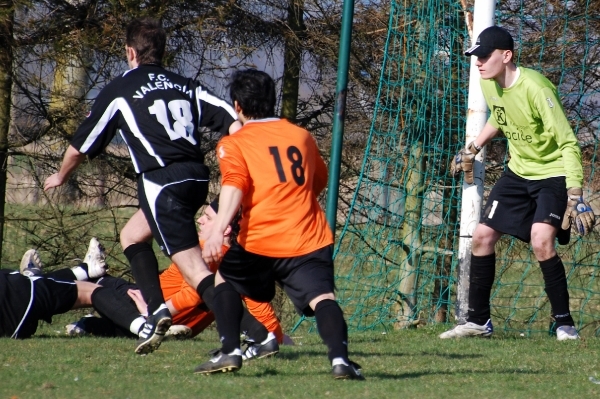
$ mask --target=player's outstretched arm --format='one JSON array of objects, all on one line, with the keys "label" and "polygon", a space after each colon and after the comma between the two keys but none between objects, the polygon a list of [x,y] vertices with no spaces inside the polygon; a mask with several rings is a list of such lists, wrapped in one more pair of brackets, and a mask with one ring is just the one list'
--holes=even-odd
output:
[{"label": "player's outstretched arm", "polygon": [[85,159],[86,155],[80,152],[71,145],[70,144],[65,153],[62,164],[60,170],[56,173],[50,176],[45,180],[44,187],[44,191],[60,186],[66,182],[71,174]]}]

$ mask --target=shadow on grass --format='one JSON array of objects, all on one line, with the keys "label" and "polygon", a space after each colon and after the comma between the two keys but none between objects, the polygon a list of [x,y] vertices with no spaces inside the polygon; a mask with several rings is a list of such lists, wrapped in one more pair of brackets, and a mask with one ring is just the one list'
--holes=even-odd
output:
[{"label": "shadow on grass", "polygon": [[[495,375],[503,374],[507,375],[520,374],[533,375],[544,374],[544,372],[539,370],[524,370],[521,368],[513,368],[481,370],[474,370],[471,368],[467,368],[449,371],[439,370],[426,370],[419,372],[405,372],[391,373],[374,371],[370,371],[369,367],[365,367],[362,372],[366,379],[397,380],[416,379],[431,376],[451,376],[472,375],[476,376]],[[277,367],[270,366],[266,366],[260,362],[253,362],[252,366],[243,366],[246,371],[251,367],[255,369],[244,375],[236,374],[241,377],[262,377],[285,376],[309,377],[318,374],[328,374],[327,368],[310,370],[290,372],[289,369],[279,371]]]},{"label": "shadow on grass", "polygon": [[[277,357],[281,359],[292,360],[296,360],[304,356],[319,357],[326,357],[327,353],[324,345],[322,351],[314,350],[304,350],[291,352],[284,349],[280,351]],[[439,357],[452,360],[473,359],[483,358],[484,354],[448,353],[421,351],[419,355],[424,356]],[[370,358],[382,356],[387,357],[399,357],[414,356],[414,353],[396,352],[378,353],[359,351],[350,350],[349,355],[351,359],[355,357]]]},{"label": "shadow on grass", "polygon": [[[277,358],[281,359],[290,360],[297,360],[303,357],[315,357],[322,358],[327,362],[327,351],[325,347],[324,347],[323,351],[302,350],[301,352],[288,352],[284,350],[278,353]],[[362,358],[375,357],[380,356],[380,354],[374,354],[370,352],[352,351],[352,350],[348,352],[351,359],[358,357],[364,357]],[[386,353],[385,355],[381,354],[381,356],[391,357],[392,356],[407,356],[406,354],[402,354]]]},{"label": "shadow on grass", "polygon": [[447,359],[457,360],[464,359],[473,359],[482,358],[485,356],[481,354],[475,354],[453,353],[442,353],[434,351],[432,352],[422,351],[420,356],[430,356],[441,357]]},{"label": "shadow on grass", "polygon": [[281,374],[276,368],[271,367],[267,367],[266,369],[260,371],[253,374],[253,377],[264,377],[277,376]]},{"label": "shadow on grass", "polygon": [[519,368],[511,369],[501,369],[481,370],[475,371],[469,368],[470,369],[447,371],[430,371],[416,372],[393,374],[392,373],[370,372],[364,369],[363,373],[368,380],[369,377],[373,378],[388,379],[411,379],[437,375],[453,376],[470,374],[471,375],[488,375],[505,374],[509,375],[518,374],[528,374],[532,375],[545,374],[541,371],[535,370],[524,370]]}]

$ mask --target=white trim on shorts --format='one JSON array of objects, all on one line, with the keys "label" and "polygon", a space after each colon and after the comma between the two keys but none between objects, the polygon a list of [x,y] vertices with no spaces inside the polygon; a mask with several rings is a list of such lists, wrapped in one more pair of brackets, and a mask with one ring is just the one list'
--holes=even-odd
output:
[{"label": "white trim on shorts", "polygon": [[26,276],[28,277],[30,282],[31,282],[30,294],[30,298],[26,311],[25,311],[21,320],[13,333],[10,338],[17,339],[18,333],[21,327],[29,313],[30,310],[33,304],[34,298],[34,280],[40,278],[40,276]]},{"label": "white trim on shorts", "polygon": [[161,225],[157,222],[156,205],[156,200],[159,195],[164,188],[173,185],[183,183],[190,181],[204,182],[208,182],[210,179],[199,179],[187,178],[183,180],[172,182],[162,186],[151,181],[145,178],[145,172],[142,175],[145,196],[153,216],[154,222],[161,236],[161,239],[165,247],[165,251],[171,255],[171,251],[163,234],[161,230]]}]

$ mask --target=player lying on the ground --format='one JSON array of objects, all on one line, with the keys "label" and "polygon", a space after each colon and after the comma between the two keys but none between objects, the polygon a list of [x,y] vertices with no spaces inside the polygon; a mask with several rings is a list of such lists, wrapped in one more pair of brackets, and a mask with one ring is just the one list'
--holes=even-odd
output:
[{"label": "player lying on the ground", "polygon": [[[135,285],[123,279],[105,275],[104,250],[96,239],[92,238],[85,260],[92,265],[102,265],[91,268],[89,273],[84,262],[85,271],[79,266],[74,268],[55,271],[52,275],[68,280],[92,278],[102,277],[96,281],[99,285],[112,288],[117,293],[111,307],[121,309],[108,317],[99,318],[93,317],[85,317],[67,326],[67,330],[70,335],[82,335],[87,333],[102,336],[136,336],[143,324],[144,320],[140,313],[145,314],[146,305]],[[160,282],[166,302],[173,317],[173,325],[165,335],[181,338],[197,335],[214,321],[214,317],[197,294],[186,282],[175,264],[171,264],[160,276]],[[246,334],[244,358],[263,357],[275,354],[279,351],[278,343],[292,344],[291,339],[283,334],[278,320],[270,303],[261,303],[246,299],[246,304],[252,315],[245,310],[242,331]],[[203,243],[205,235],[211,231],[217,202],[213,201],[210,206],[205,207],[204,214],[198,219],[200,243]],[[40,273],[41,263],[35,250],[29,250],[33,252],[30,268],[24,268],[24,273],[29,273],[33,270]],[[231,241],[235,240],[238,228],[230,228],[225,231],[224,251],[228,248]],[[211,265],[212,270],[216,270],[217,265]],[[238,226],[236,219],[231,225]]]},{"label": "player lying on the ground", "polygon": [[[76,323],[67,326],[67,334],[72,335],[83,335],[87,333],[100,336],[117,336],[138,337],[139,332],[144,326],[146,318],[144,314],[147,308],[136,285],[125,280],[105,274],[106,268],[104,262],[104,250],[97,240],[93,237],[84,263],[70,269],[62,269],[40,276],[43,267],[39,255],[36,250],[32,249],[26,252],[21,263],[21,273],[36,278],[43,278],[57,281],[74,282],[80,283],[87,279],[100,276],[94,283],[89,282],[101,290],[91,292],[89,301],[102,317],[84,317]],[[242,328],[246,327],[245,333],[247,337],[246,342],[247,347],[244,353],[244,360],[252,358],[260,358],[276,354],[279,349],[277,338],[273,333],[269,333],[264,326],[248,313],[248,318]],[[198,333],[203,330],[189,327],[208,326],[212,320],[210,312],[204,309],[200,309],[199,318],[185,320],[190,324],[173,324],[165,335],[176,338],[190,336],[194,330]],[[266,337],[262,342],[252,337]]]},{"label": "player lying on the ground", "polygon": [[[275,116],[276,93],[274,80],[264,72],[250,69],[234,73],[229,87],[231,99],[243,127],[233,135],[225,137],[217,145],[222,181],[218,212],[214,222],[213,230],[204,243],[203,256],[208,263],[222,260],[215,276],[215,304],[214,311],[222,346],[220,354],[195,368],[195,372],[203,374],[225,371],[236,371],[242,367],[239,333],[243,307],[239,300],[240,294],[262,301],[272,301],[276,291],[276,283],[280,284],[299,312],[307,316],[315,316],[318,332],[326,345],[334,379],[364,379],[357,364],[349,360],[347,327],[342,310],[334,297],[334,271],[332,255],[333,236],[317,198],[326,185],[327,169],[314,139],[308,131]],[[222,246],[225,230],[242,205],[241,229],[238,238],[223,256]]]},{"label": "player lying on the ground", "polygon": [[15,338],[29,338],[36,332],[39,321],[43,320],[51,324],[53,315],[64,313],[73,309],[94,307],[98,312],[114,316],[115,309],[103,298],[114,297],[115,293],[110,289],[88,281],[80,281],[76,279],[76,275],[87,278],[96,277],[104,273],[105,269],[104,258],[99,256],[99,251],[88,251],[83,263],[76,267],[55,272],[45,276],[36,275],[41,272],[41,264],[39,256],[35,250],[29,250],[24,255],[21,264],[21,272],[4,269],[0,270],[0,336]]}]

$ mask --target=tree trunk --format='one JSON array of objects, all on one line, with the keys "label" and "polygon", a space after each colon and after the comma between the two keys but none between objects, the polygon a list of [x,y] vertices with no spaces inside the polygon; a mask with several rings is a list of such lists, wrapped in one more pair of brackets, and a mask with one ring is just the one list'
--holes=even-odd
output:
[{"label": "tree trunk", "polygon": [[[77,45],[75,47],[67,46],[57,57],[49,109],[50,116],[54,121],[58,130],[64,132],[66,136],[71,137],[75,132],[82,118],[83,113],[82,102],[88,82],[86,50]],[[76,176],[76,172],[63,188],[61,199],[69,203],[75,203],[79,198],[79,193],[72,179]],[[57,155],[64,151],[63,143],[59,141],[52,149]]]},{"label": "tree trunk", "polygon": [[290,0],[288,7],[288,16],[287,20],[288,28],[284,36],[285,40],[283,81],[282,86],[282,107],[281,116],[293,122],[296,120],[299,91],[299,87],[300,73],[302,65],[302,39],[305,29],[303,21],[304,4],[304,0]]},{"label": "tree trunk", "polygon": [[12,88],[13,60],[13,37],[14,5],[11,0],[5,0],[0,2],[0,259],[2,256],[2,248],[4,231],[7,175],[8,145],[8,138],[10,123],[10,114],[12,98],[11,92]]},{"label": "tree trunk", "polygon": [[399,282],[399,308],[397,315],[396,329],[411,326],[415,316],[416,296],[415,298],[416,276],[417,270],[421,256],[422,247],[421,228],[421,218],[423,203],[423,194],[425,186],[423,180],[425,173],[425,158],[423,152],[423,143],[415,140],[406,161],[406,177],[404,181],[406,193],[404,217],[400,240],[403,253],[401,257]]}]

